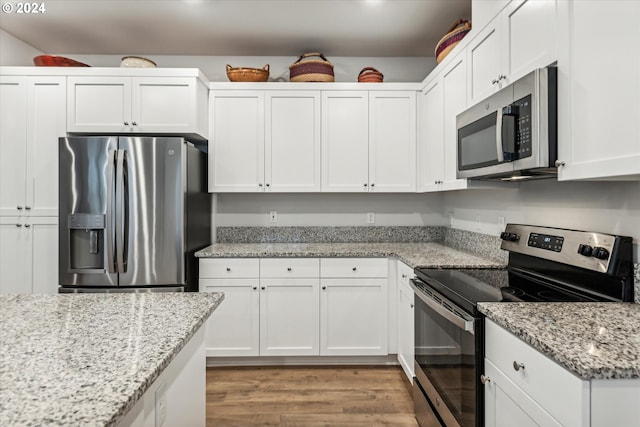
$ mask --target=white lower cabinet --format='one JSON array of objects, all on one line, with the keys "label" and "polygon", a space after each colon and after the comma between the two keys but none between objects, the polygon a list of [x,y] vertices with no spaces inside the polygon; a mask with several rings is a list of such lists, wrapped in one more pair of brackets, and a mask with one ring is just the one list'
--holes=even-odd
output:
[{"label": "white lower cabinet", "polygon": [[413,269],[398,260],[397,277],[397,353],[398,361],[403,369],[409,380],[413,382],[414,370],[414,293],[408,281],[413,277]]}]

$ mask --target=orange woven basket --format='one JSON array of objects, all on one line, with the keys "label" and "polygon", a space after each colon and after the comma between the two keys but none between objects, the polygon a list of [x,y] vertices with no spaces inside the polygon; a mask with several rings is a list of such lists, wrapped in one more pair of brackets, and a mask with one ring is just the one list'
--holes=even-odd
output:
[{"label": "orange woven basket", "polygon": [[360,72],[358,76],[358,82],[371,83],[379,83],[383,82],[383,74],[375,68],[371,67],[364,67]]},{"label": "orange woven basket", "polygon": [[454,23],[436,45],[435,52],[437,63],[440,63],[466,35],[471,29],[471,21],[460,19]]},{"label": "orange woven basket", "polygon": [[[322,53],[314,52],[301,55],[296,62],[289,66],[290,72],[290,82],[334,82],[335,80],[333,66]],[[311,57],[317,57],[321,59],[306,59]]]}]

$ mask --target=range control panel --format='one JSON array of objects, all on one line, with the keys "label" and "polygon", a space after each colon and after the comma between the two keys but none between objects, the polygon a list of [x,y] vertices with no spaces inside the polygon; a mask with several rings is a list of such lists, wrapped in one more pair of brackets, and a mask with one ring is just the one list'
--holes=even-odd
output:
[{"label": "range control panel", "polygon": [[614,256],[631,258],[628,252],[632,251],[632,238],[601,233],[515,224],[508,224],[500,236],[502,240],[501,248],[511,252],[516,252],[605,273],[611,272],[611,266],[615,266],[619,260],[611,258]]}]

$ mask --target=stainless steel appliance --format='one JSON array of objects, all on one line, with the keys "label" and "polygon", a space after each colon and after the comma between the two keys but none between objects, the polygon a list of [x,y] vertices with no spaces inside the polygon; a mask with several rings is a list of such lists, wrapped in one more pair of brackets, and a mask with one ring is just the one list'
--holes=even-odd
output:
[{"label": "stainless steel appliance", "polygon": [[557,67],[548,67],[534,71],[505,87],[485,100],[478,103],[457,116],[457,177],[507,181],[555,177],[557,173],[557,75]]},{"label": "stainless steel appliance", "polygon": [[161,137],[88,136],[59,138],[59,292],[168,291],[197,291],[197,261],[193,253],[210,243],[211,203],[206,188],[206,155],[181,138]]},{"label": "stainless steel appliance", "polygon": [[416,277],[411,281],[415,294],[415,357],[414,402],[417,419],[421,426],[482,426],[484,422],[484,393],[481,378],[484,368],[484,320],[477,308],[477,302],[542,301],[633,301],[632,241],[630,237],[545,227],[509,224],[502,234],[502,249],[509,251],[509,261],[506,269],[438,269],[418,268],[414,270]]}]

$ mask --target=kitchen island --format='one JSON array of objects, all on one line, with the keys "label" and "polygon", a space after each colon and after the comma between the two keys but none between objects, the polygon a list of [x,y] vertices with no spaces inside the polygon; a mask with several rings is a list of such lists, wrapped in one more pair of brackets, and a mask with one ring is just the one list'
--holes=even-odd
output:
[{"label": "kitchen island", "polygon": [[[172,418],[171,410],[180,402],[189,407],[202,408],[202,413],[194,415],[204,423],[205,381],[204,323],[225,296],[219,293],[158,293],[147,294],[0,295],[0,425],[83,425],[102,426],[143,424],[152,410],[162,407],[159,416]],[[177,397],[174,389],[183,387],[196,378],[189,396]]]}]

